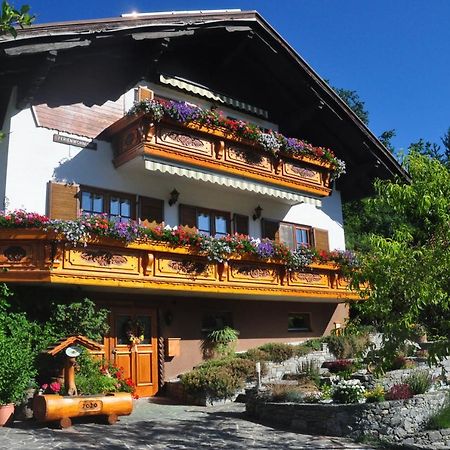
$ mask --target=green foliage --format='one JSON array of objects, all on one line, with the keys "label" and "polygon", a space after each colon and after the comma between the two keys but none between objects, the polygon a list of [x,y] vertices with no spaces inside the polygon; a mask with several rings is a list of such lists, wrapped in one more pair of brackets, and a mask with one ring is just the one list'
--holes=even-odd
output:
[{"label": "green foliage", "polygon": [[271,385],[271,401],[278,402],[286,402],[299,403],[304,401],[305,394],[298,386],[282,385]]},{"label": "green foliage", "polygon": [[281,343],[267,343],[257,348],[266,354],[266,361],[270,361],[280,363],[289,359],[294,356],[294,348],[292,345]]},{"label": "green foliage", "polygon": [[326,342],[328,343],[329,350],[339,359],[355,358],[361,355],[370,345],[370,341],[368,333],[354,334],[343,331],[345,332],[340,335],[331,335],[326,338]]},{"label": "green foliage", "polygon": [[332,396],[334,401],[338,403],[357,403],[365,397],[365,389],[358,380],[341,380],[333,386],[333,392]]},{"label": "green foliage", "polygon": [[92,358],[87,351],[83,351],[77,359],[77,361],[79,368],[76,374],[75,379],[76,384],[79,394],[87,395],[104,394],[117,391],[116,382],[114,378],[106,375],[101,372],[102,362]]},{"label": "green foliage", "polygon": [[374,389],[366,391],[364,394],[367,403],[372,403],[385,401],[385,391],[382,385],[376,385]]},{"label": "green foliage", "polygon": [[202,348],[203,352],[206,357],[219,356],[228,356],[234,353],[235,348],[235,344],[238,340],[239,332],[236,330],[228,326],[223,326],[225,327],[218,328],[209,332],[202,342]]},{"label": "green foliage", "polygon": [[49,322],[49,325],[57,337],[65,337],[71,335],[83,335],[98,342],[102,341],[104,335],[108,332],[109,328],[107,321],[109,311],[106,309],[96,309],[94,302],[86,298],[83,301],[66,304],[52,304],[54,312]]},{"label": "green foliage", "polygon": [[429,371],[425,369],[421,370],[416,370],[410,373],[408,377],[405,380],[405,382],[409,387],[413,395],[422,394],[426,393],[430,388],[432,384],[432,377]]},{"label": "green foliage", "polygon": [[224,366],[209,367],[196,369],[181,376],[181,381],[187,393],[195,396],[205,394],[211,399],[225,399],[233,397],[237,390],[241,389],[244,385],[244,380],[237,374],[224,365]]},{"label": "green foliage", "polygon": [[377,234],[370,235],[367,240],[368,251],[361,255],[361,270],[353,275],[353,285],[367,301],[357,303],[356,308],[361,318],[373,324],[383,333],[383,346],[378,355],[371,351],[371,357],[384,367],[389,367],[405,340],[413,338],[415,326],[420,324],[433,341],[429,350],[431,359],[439,359],[450,352],[448,333],[450,326],[450,248],[450,171],[438,160],[412,152],[405,158],[404,164],[411,177],[410,184],[400,180],[390,181],[378,181],[375,185],[377,196],[370,201],[371,207],[381,215],[389,217],[389,226]]},{"label": "green foliage", "polygon": [[369,122],[369,114],[365,107],[365,102],[361,100],[359,94],[355,91],[341,88],[337,88],[333,87],[333,89],[339,96],[349,107],[359,118],[367,126]]},{"label": "green foliage", "polygon": [[317,360],[309,359],[298,364],[297,369],[297,374],[310,381],[314,383],[318,387],[320,384],[320,365]]},{"label": "green foliage", "polygon": [[[256,368],[255,361],[241,356],[242,355],[236,355],[223,358],[209,360],[203,363],[199,366],[197,368],[201,370],[208,370],[212,368],[225,367],[240,378],[241,378],[247,381],[254,380],[256,379]],[[264,372],[265,367],[262,363],[261,368],[262,372]]]},{"label": "green foliage", "polygon": [[380,142],[388,149],[393,153],[394,153],[395,149],[391,141],[396,135],[396,133],[395,129],[391,129],[383,132],[379,137]]},{"label": "green foliage", "polygon": [[447,400],[447,404],[437,413],[431,417],[428,423],[427,428],[432,429],[446,429],[450,428],[450,404]]},{"label": "green foliage", "polygon": [[34,367],[35,359],[34,324],[30,323],[24,314],[20,313],[12,313],[8,311],[9,306],[7,300],[10,293],[5,285],[0,285],[0,404],[15,403],[20,402],[23,398],[26,390],[31,384],[36,373]]},{"label": "green foliage", "polygon": [[30,7],[27,5],[22,5],[20,9],[16,9],[12,6],[6,1],[3,1],[1,6],[0,23],[0,35],[5,34],[10,34],[14,37],[18,36],[15,26],[19,26],[20,28],[24,28],[26,26],[30,26],[34,20],[34,16],[29,15]]},{"label": "green foliage", "polygon": [[311,349],[311,351],[320,351],[322,347],[322,345],[325,341],[324,338],[313,338],[315,339],[310,339],[307,341],[303,343],[298,345],[298,348],[302,347]]}]

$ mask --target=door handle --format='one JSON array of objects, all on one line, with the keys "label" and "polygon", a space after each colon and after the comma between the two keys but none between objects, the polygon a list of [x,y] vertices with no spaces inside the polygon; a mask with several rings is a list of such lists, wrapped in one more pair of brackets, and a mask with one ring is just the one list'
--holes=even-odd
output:
[{"label": "door handle", "polygon": [[112,351],[112,354],[116,354],[117,352],[116,348],[115,350],[114,348]]}]

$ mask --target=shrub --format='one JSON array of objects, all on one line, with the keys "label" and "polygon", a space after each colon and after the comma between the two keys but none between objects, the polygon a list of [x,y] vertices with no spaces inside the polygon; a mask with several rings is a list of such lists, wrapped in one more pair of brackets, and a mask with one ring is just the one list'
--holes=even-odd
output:
[{"label": "shrub", "polygon": [[248,350],[244,353],[239,355],[242,358],[247,359],[255,362],[268,361],[270,356],[268,353],[258,348],[253,348]]},{"label": "shrub", "polygon": [[416,370],[409,375],[406,379],[405,382],[409,387],[413,395],[423,394],[429,390],[432,384],[432,377],[428,370]]},{"label": "shrub", "polygon": [[230,370],[225,366],[215,366],[217,367],[201,368],[201,367],[185,374],[180,377],[182,383],[187,393],[192,395],[196,395],[205,393],[211,400],[231,398],[235,394],[238,389],[242,388],[244,384],[244,380]]},{"label": "shrub", "polygon": [[294,355],[295,356],[300,357],[305,356],[309,354],[314,351],[312,347],[308,346],[305,344],[299,344],[294,346],[293,345]]},{"label": "shrub", "polygon": [[345,359],[340,359],[342,360],[337,360],[325,363],[324,366],[332,373],[337,374],[343,377],[347,377],[353,373],[355,369],[354,363],[352,361]]},{"label": "shrub", "polygon": [[83,335],[98,342],[102,341],[104,334],[105,336],[109,329],[107,318],[109,313],[108,309],[97,309],[94,302],[86,298],[81,301],[67,304],[52,304],[54,311],[49,322],[50,326],[58,337],[64,337],[72,335]]},{"label": "shrub", "polygon": [[413,397],[413,394],[408,384],[404,383],[398,383],[400,384],[396,384],[391,387],[386,395],[386,399],[389,400],[400,400],[407,399]]},{"label": "shrub", "polygon": [[[204,370],[208,370],[214,368],[222,367],[226,367],[230,372],[242,379],[248,381],[255,380],[257,376],[256,371],[256,366],[254,361],[249,359],[243,358],[238,356],[229,357],[218,359],[212,359],[205,362],[198,366],[196,369]],[[265,365],[261,364],[261,371],[263,375],[265,371]]]},{"label": "shrub", "polygon": [[354,358],[358,356],[368,348],[370,344],[369,333],[362,333],[360,334],[352,334],[332,335],[327,337],[326,342],[328,343],[329,349],[338,359],[343,359]]},{"label": "shrub", "polygon": [[326,342],[326,339],[320,338],[316,338],[318,339],[311,339],[298,346],[303,346],[307,348],[309,348],[313,351],[320,351],[322,347],[322,343]]},{"label": "shrub", "polygon": [[333,400],[339,403],[357,403],[361,400],[364,399],[365,389],[359,380],[340,380],[337,384],[333,386]]},{"label": "shrub", "polygon": [[294,347],[291,345],[283,343],[267,343],[257,348],[267,354],[267,358],[266,360],[275,362],[280,363],[289,359],[294,356]]},{"label": "shrub", "polygon": [[366,402],[369,403],[381,402],[385,400],[385,392],[383,386],[379,385],[377,385],[374,389],[366,391],[365,394]]},{"label": "shrub", "polygon": [[272,385],[271,390],[271,400],[277,402],[289,402],[298,403],[303,401],[305,396],[304,392],[300,388],[296,386],[278,385]]}]

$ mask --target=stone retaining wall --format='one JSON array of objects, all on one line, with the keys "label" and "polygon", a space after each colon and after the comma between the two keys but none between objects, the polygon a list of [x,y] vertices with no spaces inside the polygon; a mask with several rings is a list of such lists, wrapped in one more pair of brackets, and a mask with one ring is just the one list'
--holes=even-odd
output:
[{"label": "stone retaining wall", "polygon": [[284,426],[301,433],[353,437],[370,436],[399,443],[411,437],[422,430],[424,425],[433,414],[443,407],[448,397],[447,391],[442,391],[418,395],[411,399],[376,403],[354,404],[343,405],[339,404],[312,404],[280,403],[268,402],[264,395],[253,390],[247,392],[246,412],[252,417],[270,423]]}]

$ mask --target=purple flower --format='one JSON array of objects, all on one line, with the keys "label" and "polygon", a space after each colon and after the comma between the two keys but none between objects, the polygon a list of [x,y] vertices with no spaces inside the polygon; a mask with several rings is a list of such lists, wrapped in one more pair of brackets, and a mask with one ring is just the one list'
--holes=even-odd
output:
[{"label": "purple flower", "polygon": [[262,240],[257,246],[256,250],[258,255],[262,258],[269,258],[273,256],[275,252],[273,244],[270,240]]}]

